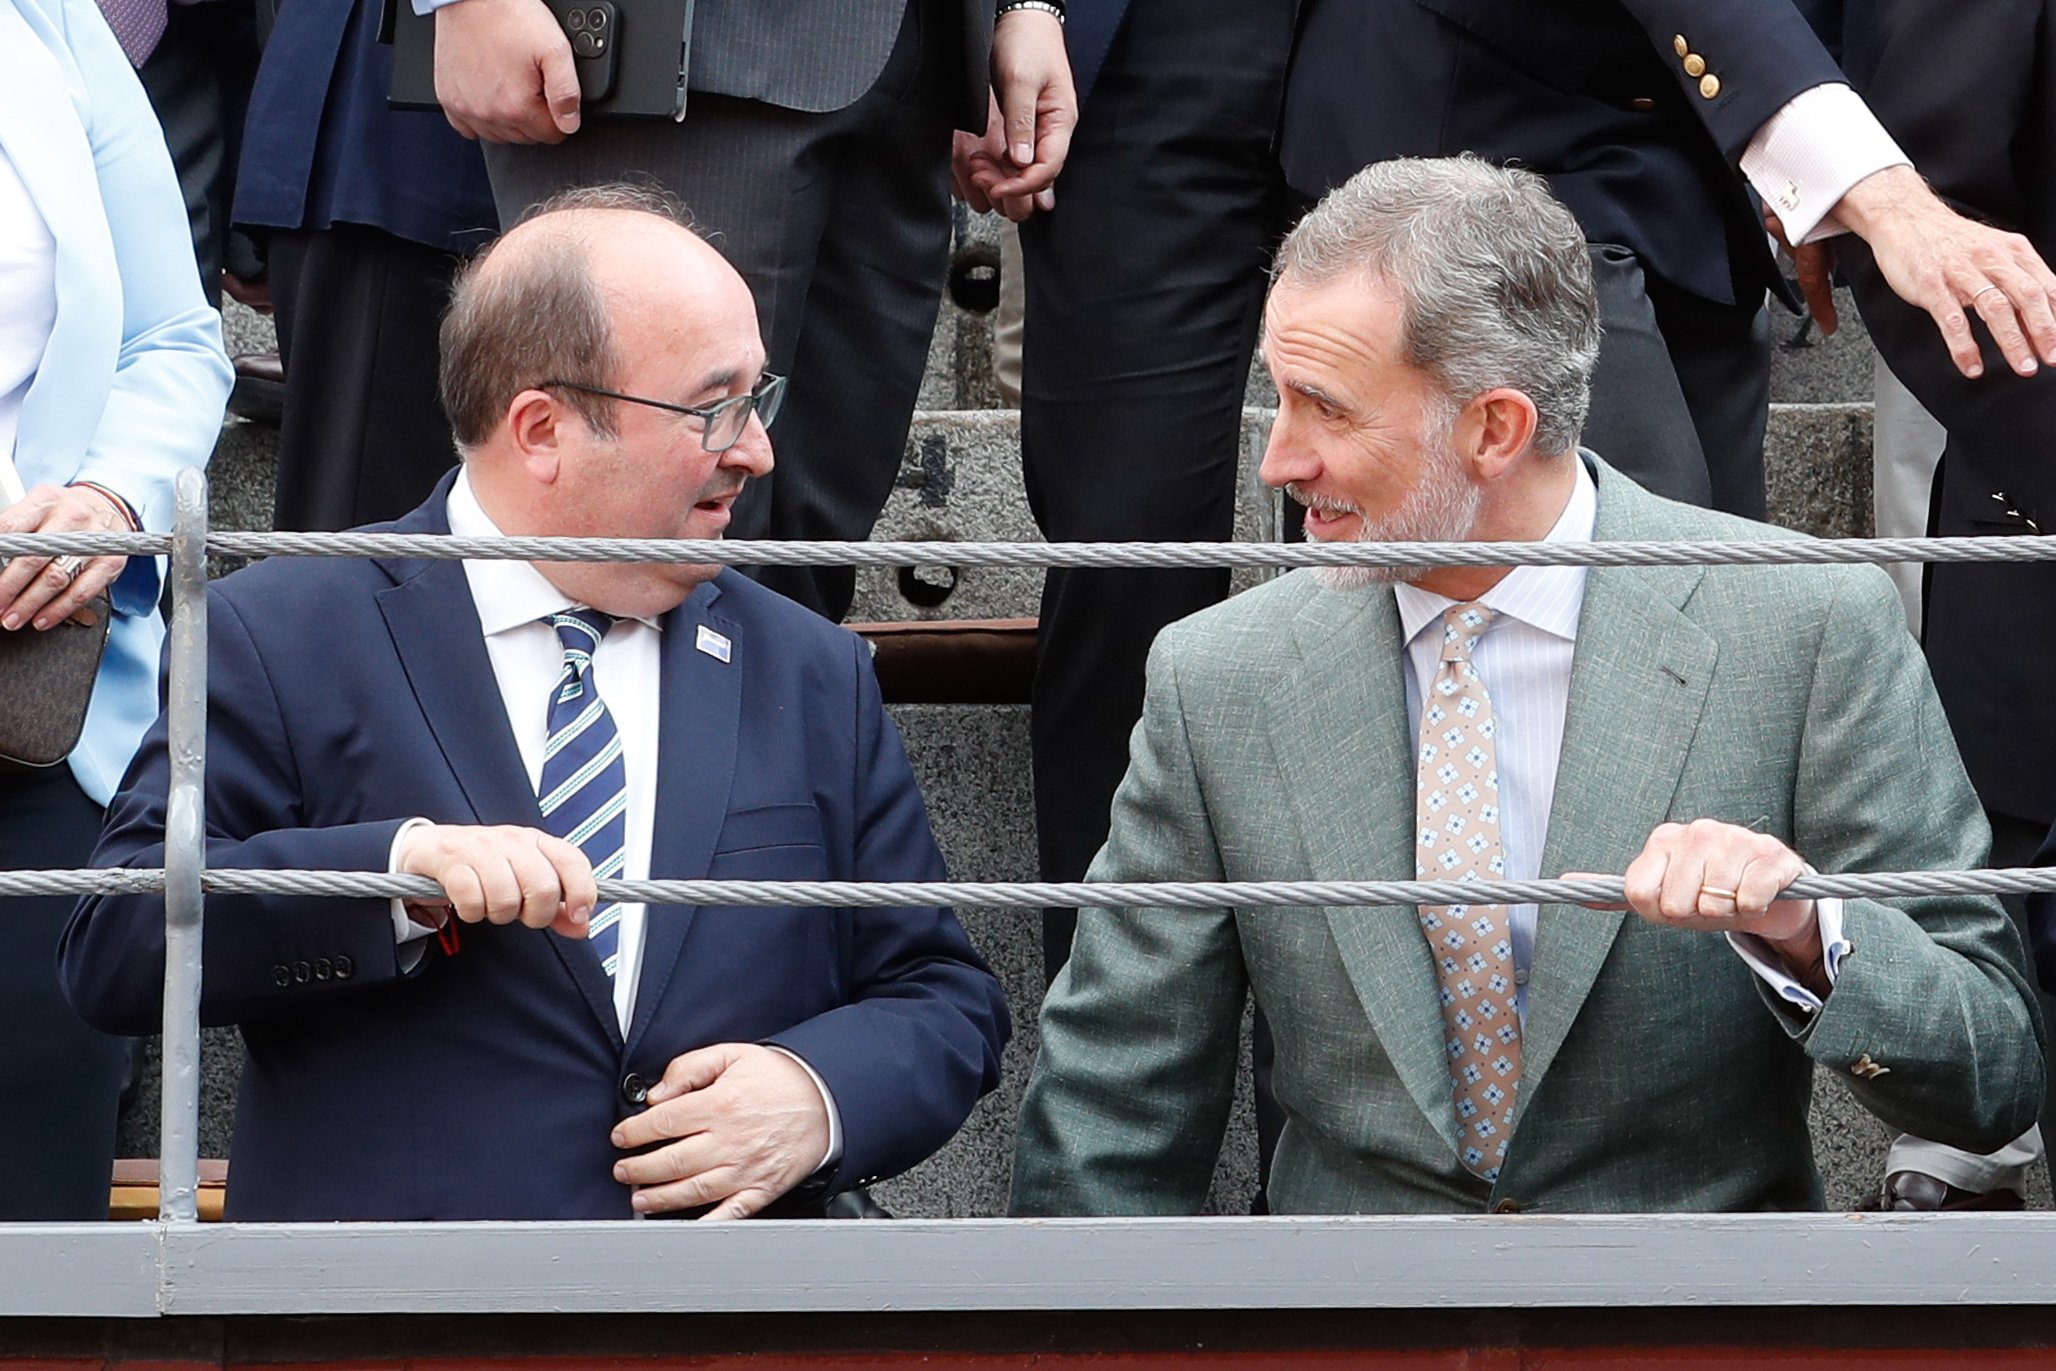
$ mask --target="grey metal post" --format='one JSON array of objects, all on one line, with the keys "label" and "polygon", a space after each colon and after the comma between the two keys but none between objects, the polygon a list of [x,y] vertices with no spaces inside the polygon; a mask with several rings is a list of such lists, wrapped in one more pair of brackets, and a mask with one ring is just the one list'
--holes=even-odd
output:
[{"label": "grey metal post", "polygon": [[171,557],[173,599],[167,695],[167,721],[170,774],[166,829],[166,955],[163,1015],[160,1162],[160,1219],[174,1224],[197,1221],[200,1073],[199,1007],[201,983],[204,845],[204,778],[207,680],[206,592],[207,482],[198,467],[178,473]]}]

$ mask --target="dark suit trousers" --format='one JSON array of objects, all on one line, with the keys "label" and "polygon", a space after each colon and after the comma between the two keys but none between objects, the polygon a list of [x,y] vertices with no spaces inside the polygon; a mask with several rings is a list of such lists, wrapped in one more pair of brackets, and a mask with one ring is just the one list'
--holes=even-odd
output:
[{"label": "dark suit trousers", "polygon": [[368,226],[341,224],[320,231],[273,231],[270,259],[280,350],[287,377],[274,517],[280,530],[331,531],[397,518],[421,503],[456,459],[448,425],[436,393],[439,324],[457,257]]},{"label": "dark suit trousers", "polygon": [[1604,336],[1582,442],[1655,494],[1760,520],[1767,514],[1763,454],[1768,411],[1771,346],[1767,312],[1759,302],[1743,307],[1711,302],[1646,273],[1634,253],[1618,245],[1593,244],[1590,255]]},{"label": "dark suit trousers", "polygon": [[[1231,536],[1244,385],[1264,299],[1267,264],[1281,233],[1284,191],[1271,156],[1293,19],[1289,0],[1132,0],[1082,114],[1053,213],[1036,215],[1022,227],[1025,284],[1022,433],[1025,484],[1037,525],[1050,540],[1216,540]],[[1107,835],[1110,799],[1127,766],[1127,739],[1140,713],[1146,653],[1161,627],[1226,596],[1226,570],[1052,571],[1046,575],[1031,728],[1040,865],[1046,880],[1078,880]],[[1046,968],[1053,974],[1069,951],[1071,911],[1052,911],[1045,930]]]},{"label": "dark suit trousers", "polygon": [[220,305],[220,273],[226,267],[248,277],[258,269],[249,241],[231,230],[230,213],[244,117],[259,55],[252,12],[247,0],[208,0],[204,3],[169,5],[165,35],[138,73],[162,127],[186,205],[202,286],[211,305]]},{"label": "dark suit trousers", "polygon": [[[743,495],[728,535],[735,538],[866,539],[897,477],[947,268],[950,225],[947,165],[959,81],[956,19],[935,0],[909,4],[900,39],[873,89],[843,110],[815,115],[751,101],[694,92],[684,124],[642,119],[594,119],[559,146],[488,146],[487,165],[504,224],[557,189],[643,173],[674,191],[753,289],[771,370],[793,378],[772,436],[777,470]],[[755,578],[835,620],[847,612],[856,580],[850,568],[758,568]]]},{"label": "dark suit trousers", "polygon": [[[61,996],[56,967],[56,946],[75,901],[71,897],[0,898],[0,1179],[0,1220],[85,1221],[106,1218],[119,1096],[130,1068],[129,1040],[96,1033],[82,1022]],[[0,869],[84,867],[99,833],[102,811],[78,787],[69,770],[60,766],[47,773],[0,773]]]}]

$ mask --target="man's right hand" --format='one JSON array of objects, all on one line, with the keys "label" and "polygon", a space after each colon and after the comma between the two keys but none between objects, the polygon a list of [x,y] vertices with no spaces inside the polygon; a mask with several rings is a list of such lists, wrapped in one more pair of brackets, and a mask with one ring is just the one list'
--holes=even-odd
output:
[{"label": "man's right hand", "polygon": [[596,881],[584,851],[557,837],[530,828],[430,824],[415,827],[403,835],[396,862],[397,873],[431,877],[445,889],[446,901],[408,901],[410,914],[423,905],[434,911],[439,905],[458,920],[551,929],[567,937],[584,938],[597,901]]},{"label": "man's right hand", "polygon": [[451,126],[465,138],[515,144],[556,143],[577,130],[580,123],[580,90],[569,43],[550,11],[538,0],[458,0],[435,11],[435,93]]}]

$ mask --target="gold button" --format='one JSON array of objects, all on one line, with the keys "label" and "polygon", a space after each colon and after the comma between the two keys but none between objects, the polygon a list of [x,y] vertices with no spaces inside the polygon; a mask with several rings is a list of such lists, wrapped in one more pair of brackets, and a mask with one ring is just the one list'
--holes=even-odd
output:
[{"label": "gold button", "polygon": [[1517,1214],[1522,1210],[1519,1201],[1511,1198],[1501,1198],[1493,1203],[1490,1212],[1496,1214]]},{"label": "gold button", "polygon": [[1706,74],[1706,62],[1698,53],[1687,54],[1683,59],[1683,68],[1688,76],[1696,78]]},{"label": "gold button", "polygon": [[1709,73],[1700,80],[1699,91],[1703,98],[1711,100],[1717,97],[1721,88],[1720,80],[1716,75]]},{"label": "gold button", "polygon": [[1690,46],[1686,38],[1682,35],[1675,35],[1673,42],[1674,48],[1677,55],[1682,58],[1690,52]]},{"label": "gold button", "polygon": [[1648,97],[1637,97],[1630,100],[1629,107],[1633,110],[1639,112],[1646,112],[1653,111],[1656,107],[1656,101]]}]

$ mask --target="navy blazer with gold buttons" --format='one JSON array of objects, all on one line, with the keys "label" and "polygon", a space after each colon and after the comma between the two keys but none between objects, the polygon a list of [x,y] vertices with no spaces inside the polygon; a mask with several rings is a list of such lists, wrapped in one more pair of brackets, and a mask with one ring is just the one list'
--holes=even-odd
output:
[{"label": "navy blazer with gold buttons", "polygon": [[1711,301],[1747,303],[1779,284],[1758,215],[1736,167],[1751,138],[1772,115],[1805,89],[1844,78],[1792,0],[1390,0],[1301,0],[1301,33],[1288,83],[1280,153],[1288,180],[1303,193],[1317,196],[1371,162],[1402,156],[1443,156],[1466,152],[1538,171],[1578,218],[1589,240],[1628,246],[1652,274]]}]

